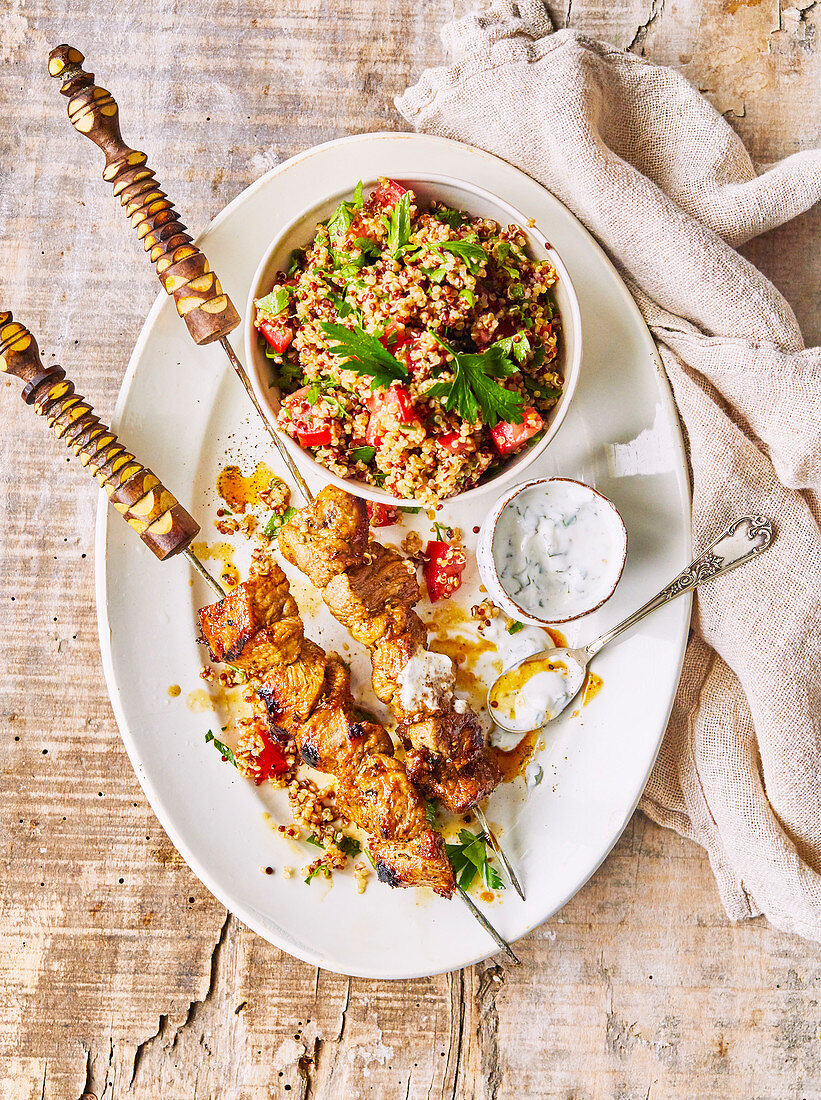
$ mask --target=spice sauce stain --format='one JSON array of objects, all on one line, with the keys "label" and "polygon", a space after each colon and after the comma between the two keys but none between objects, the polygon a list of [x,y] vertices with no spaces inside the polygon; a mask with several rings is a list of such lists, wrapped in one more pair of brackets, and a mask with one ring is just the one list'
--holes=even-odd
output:
[{"label": "spice sauce stain", "polygon": [[266,490],[276,474],[262,461],[251,475],[245,476],[239,466],[229,464],[220,472],[217,482],[217,492],[233,513],[245,513],[246,507],[259,503],[259,494]]},{"label": "spice sauce stain", "polygon": [[511,782],[522,774],[533,756],[537,743],[539,731],[535,729],[525,734],[519,743],[511,750],[504,750],[497,748],[490,749],[494,760],[502,775],[502,782]]},{"label": "spice sauce stain", "polygon": [[220,579],[227,585],[234,586],[239,582],[239,571],[233,561],[234,548],[228,542],[220,542],[209,545],[204,542],[194,542],[191,548],[193,553],[201,560],[213,560],[221,563]]}]

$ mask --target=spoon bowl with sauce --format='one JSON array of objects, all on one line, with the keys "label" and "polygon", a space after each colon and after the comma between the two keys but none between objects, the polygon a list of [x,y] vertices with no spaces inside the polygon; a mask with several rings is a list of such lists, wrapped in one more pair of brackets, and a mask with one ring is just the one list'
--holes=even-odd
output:
[{"label": "spoon bowl with sauce", "polygon": [[771,544],[774,535],[773,522],[762,516],[747,516],[736,520],[698,557],[660,592],[623,621],[595,640],[582,648],[554,647],[524,658],[496,678],[488,692],[488,710],[495,723],[507,732],[520,733],[545,725],[560,715],[583,687],[588,664],[604,647],[655,610],[706,581],[721,575],[756,557]]}]

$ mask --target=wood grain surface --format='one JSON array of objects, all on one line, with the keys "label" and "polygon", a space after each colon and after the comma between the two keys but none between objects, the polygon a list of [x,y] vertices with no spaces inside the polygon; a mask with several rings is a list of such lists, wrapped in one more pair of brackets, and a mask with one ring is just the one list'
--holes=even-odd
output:
[{"label": "wood grain surface", "polygon": [[[775,932],[761,921],[732,926],[723,913],[703,851],[636,815],[605,865],[562,912],[518,945],[525,965],[511,972],[492,963],[433,979],[393,983],[348,979],[310,967],[276,951],[227,914],[183,864],[146,803],[121,744],[104,688],[95,624],[92,553],[97,488],[20,402],[15,381],[3,380],[0,440],[0,631],[0,720],[3,878],[0,899],[0,1096],[14,1100],[268,1098],[561,1098],[565,1100],[817,1100],[821,1095],[821,947]],[[100,80],[117,91],[127,139],[145,149],[187,224],[196,231],[264,169],[317,142],[359,131],[404,128],[391,103],[427,63],[441,63],[440,24],[469,8],[468,0],[290,0],[262,5],[240,0],[74,0],[2,0],[0,11],[0,97],[7,121],[0,131],[0,308],[10,308],[39,338],[46,362],[61,361],[105,417],[110,415],[125,364],[158,287],[100,176],[93,148],[73,134],[45,65],[49,48],[67,40],[81,47]],[[775,0],[566,0],[550,7],[553,19],[674,66],[694,81],[728,118],[761,164],[818,142],[820,83],[817,2],[780,10]],[[809,342],[821,339],[817,210],[745,248],[792,302]]]}]

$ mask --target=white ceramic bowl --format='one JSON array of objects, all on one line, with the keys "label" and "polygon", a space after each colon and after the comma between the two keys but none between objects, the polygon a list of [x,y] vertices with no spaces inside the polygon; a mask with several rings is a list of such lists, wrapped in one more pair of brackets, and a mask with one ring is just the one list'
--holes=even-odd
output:
[{"label": "white ceramic bowl", "polygon": [[[591,487],[574,479],[564,478],[540,478],[516,486],[503,495],[485,519],[478,535],[476,554],[478,568],[483,582],[492,600],[515,620],[537,626],[562,624],[584,617],[601,607],[613,594],[623,573],[627,555],[627,532],[622,517],[612,501]],[[501,583],[493,551],[493,544],[499,519],[506,507],[518,496],[526,491],[542,486],[547,487],[557,482],[570,482],[605,504],[602,535],[609,535],[615,549],[600,588],[591,599],[590,605],[573,614],[559,614],[551,618],[538,617],[528,612],[514,600]]]},{"label": "white ceramic bowl", "polygon": [[[549,414],[546,433],[534,447],[527,448],[502,465],[494,475],[477,486],[450,499],[467,500],[509,484],[519,478],[530,464],[541,455],[554,437],[566,415],[578,381],[581,358],[581,320],[577,297],[563,262],[549,244],[544,232],[551,227],[527,226],[528,217],[497,197],[471,183],[448,176],[416,176],[404,174],[400,182],[410,184],[421,206],[438,201],[476,216],[491,218],[503,225],[517,224],[526,236],[531,255],[537,259],[549,259],[559,276],[552,294],[562,322],[558,359],[564,380],[562,396]],[[343,199],[349,198],[354,188],[350,185],[340,189],[330,186],[327,198],[294,218],[273,241],[258,267],[252,282],[245,312],[245,353],[251,379],[260,404],[273,422],[280,406],[279,389],[272,385],[271,365],[260,345],[254,322],[255,313],[254,300],[270,291],[276,271],[286,269],[292,250],[307,246],[313,238],[316,225],[329,217]],[[319,463],[291,437],[281,432],[286,447],[305,474],[313,474],[365,499],[388,504],[415,504],[414,500],[401,500],[360,480],[340,478]],[[376,180],[365,180],[365,195],[376,187]]]}]

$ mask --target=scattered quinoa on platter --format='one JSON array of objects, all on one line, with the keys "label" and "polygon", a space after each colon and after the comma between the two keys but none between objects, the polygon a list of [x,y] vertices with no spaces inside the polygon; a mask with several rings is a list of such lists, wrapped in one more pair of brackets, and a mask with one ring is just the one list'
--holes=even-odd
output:
[{"label": "scattered quinoa on platter", "polygon": [[524,231],[435,203],[429,210],[418,209],[415,193],[393,180],[381,179],[368,198],[360,185],[317,230],[308,248],[294,252],[288,270],[278,272],[270,292],[256,301],[255,324],[272,367],[272,383],[281,387],[280,426],[332,473],[380,487],[396,497],[432,504],[473,487],[505,459],[541,438],[548,413],[561,396],[563,383],[556,356],[560,324],[550,292],[557,275],[549,261],[530,258]]}]

